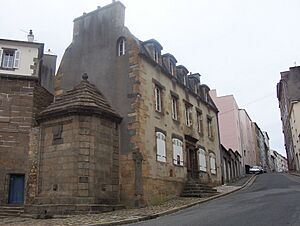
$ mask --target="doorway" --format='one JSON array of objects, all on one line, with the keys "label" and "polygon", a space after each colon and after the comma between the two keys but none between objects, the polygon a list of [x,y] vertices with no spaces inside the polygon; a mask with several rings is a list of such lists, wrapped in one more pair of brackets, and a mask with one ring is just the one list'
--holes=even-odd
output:
[{"label": "doorway", "polygon": [[11,204],[23,204],[24,202],[24,188],[25,176],[21,174],[11,174],[10,177],[9,190],[9,194],[8,203]]},{"label": "doorway", "polygon": [[198,161],[197,150],[194,149],[196,148],[189,147],[188,150],[188,170],[188,174],[189,178],[194,179],[199,179]]}]

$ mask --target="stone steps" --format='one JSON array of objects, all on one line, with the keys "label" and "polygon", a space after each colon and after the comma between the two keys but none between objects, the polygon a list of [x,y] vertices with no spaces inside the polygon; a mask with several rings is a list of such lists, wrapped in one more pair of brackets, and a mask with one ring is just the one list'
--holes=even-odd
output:
[{"label": "stone steps", "polygon": [[217,190],[205,184],[203,184],[198,181],[188,181],[185,186],[183,191],[181,195],[183,197],[208,197],[213,196],[218,194]]},{"label": "stone steps", "polygon": [[24,207],[22,206],[0,206],[0,218],[11,217],[17,217],[24,213]]},{"label": "stone steps", "polygon": [[210,187],[195,186],[187,185],[186,185],[184,189],[187,190],[194,190],[209,191],[214,191],[216,192],[217,190]]}]

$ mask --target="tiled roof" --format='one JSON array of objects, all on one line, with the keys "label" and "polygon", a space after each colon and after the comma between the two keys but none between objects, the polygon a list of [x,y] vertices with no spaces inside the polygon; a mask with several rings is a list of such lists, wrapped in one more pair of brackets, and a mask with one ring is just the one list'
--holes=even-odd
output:
[{"label": "tiled roof", "polygon": [[112,108],[102,93],[97,89],[95,85],[91,84],[87,79],[88,78],[86,74],[84,74],[83,79],[79,84],[72,89],[61,95],[56,97],[54,102],[41,112],[38,118],[39,121],[42,121],[49,117],[53,117],[78,114],[91,115],[96,115],[111,119],[112,121],[120,122],[122,119],[118,113]]}]

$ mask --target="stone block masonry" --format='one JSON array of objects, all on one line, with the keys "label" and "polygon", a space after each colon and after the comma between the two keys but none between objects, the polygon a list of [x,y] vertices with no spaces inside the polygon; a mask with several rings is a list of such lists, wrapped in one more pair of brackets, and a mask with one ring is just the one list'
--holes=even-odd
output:
[{"label": "stone block masonry", "polygon": [[25,175],[25,181],[29,180],[27,172],[30,164],[29,157],[29,150],[31,145],[37,145],[36,143],[30,141],[30,134],[35,123],[35,115],[39,113],[43,108],[51,103],[53,96],[38,84],[38,79],[34,77],[7,75],[0,74],[0,156],[0,205],[4,205],[8,203],[9,187],[10,175],[15,174]]}]

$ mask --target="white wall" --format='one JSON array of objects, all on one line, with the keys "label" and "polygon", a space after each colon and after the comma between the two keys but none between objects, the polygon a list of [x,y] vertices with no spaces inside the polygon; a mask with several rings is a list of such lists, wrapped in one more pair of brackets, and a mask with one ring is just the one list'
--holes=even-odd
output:
[{"label": "white wall", "polygon": [[[19,68],[11,69],[4,69],[0,66],[0,73],[5,74],[10,74],[21,75],[32,76],[34,70],[29,68],[31,67],[29,66],[34,65],[34,58],[38,58],[38,47],[33,47],[35,46],[29,47],[19,45],[22,43],[11,44],[5,43],[0,42],[0,49],[6,48],[11,49],[15,49],[19,51],[20,51],[20,61]],[[38,71],[35,75],[37,76]],[[3,61],[3,56],[2,59]]]}]

